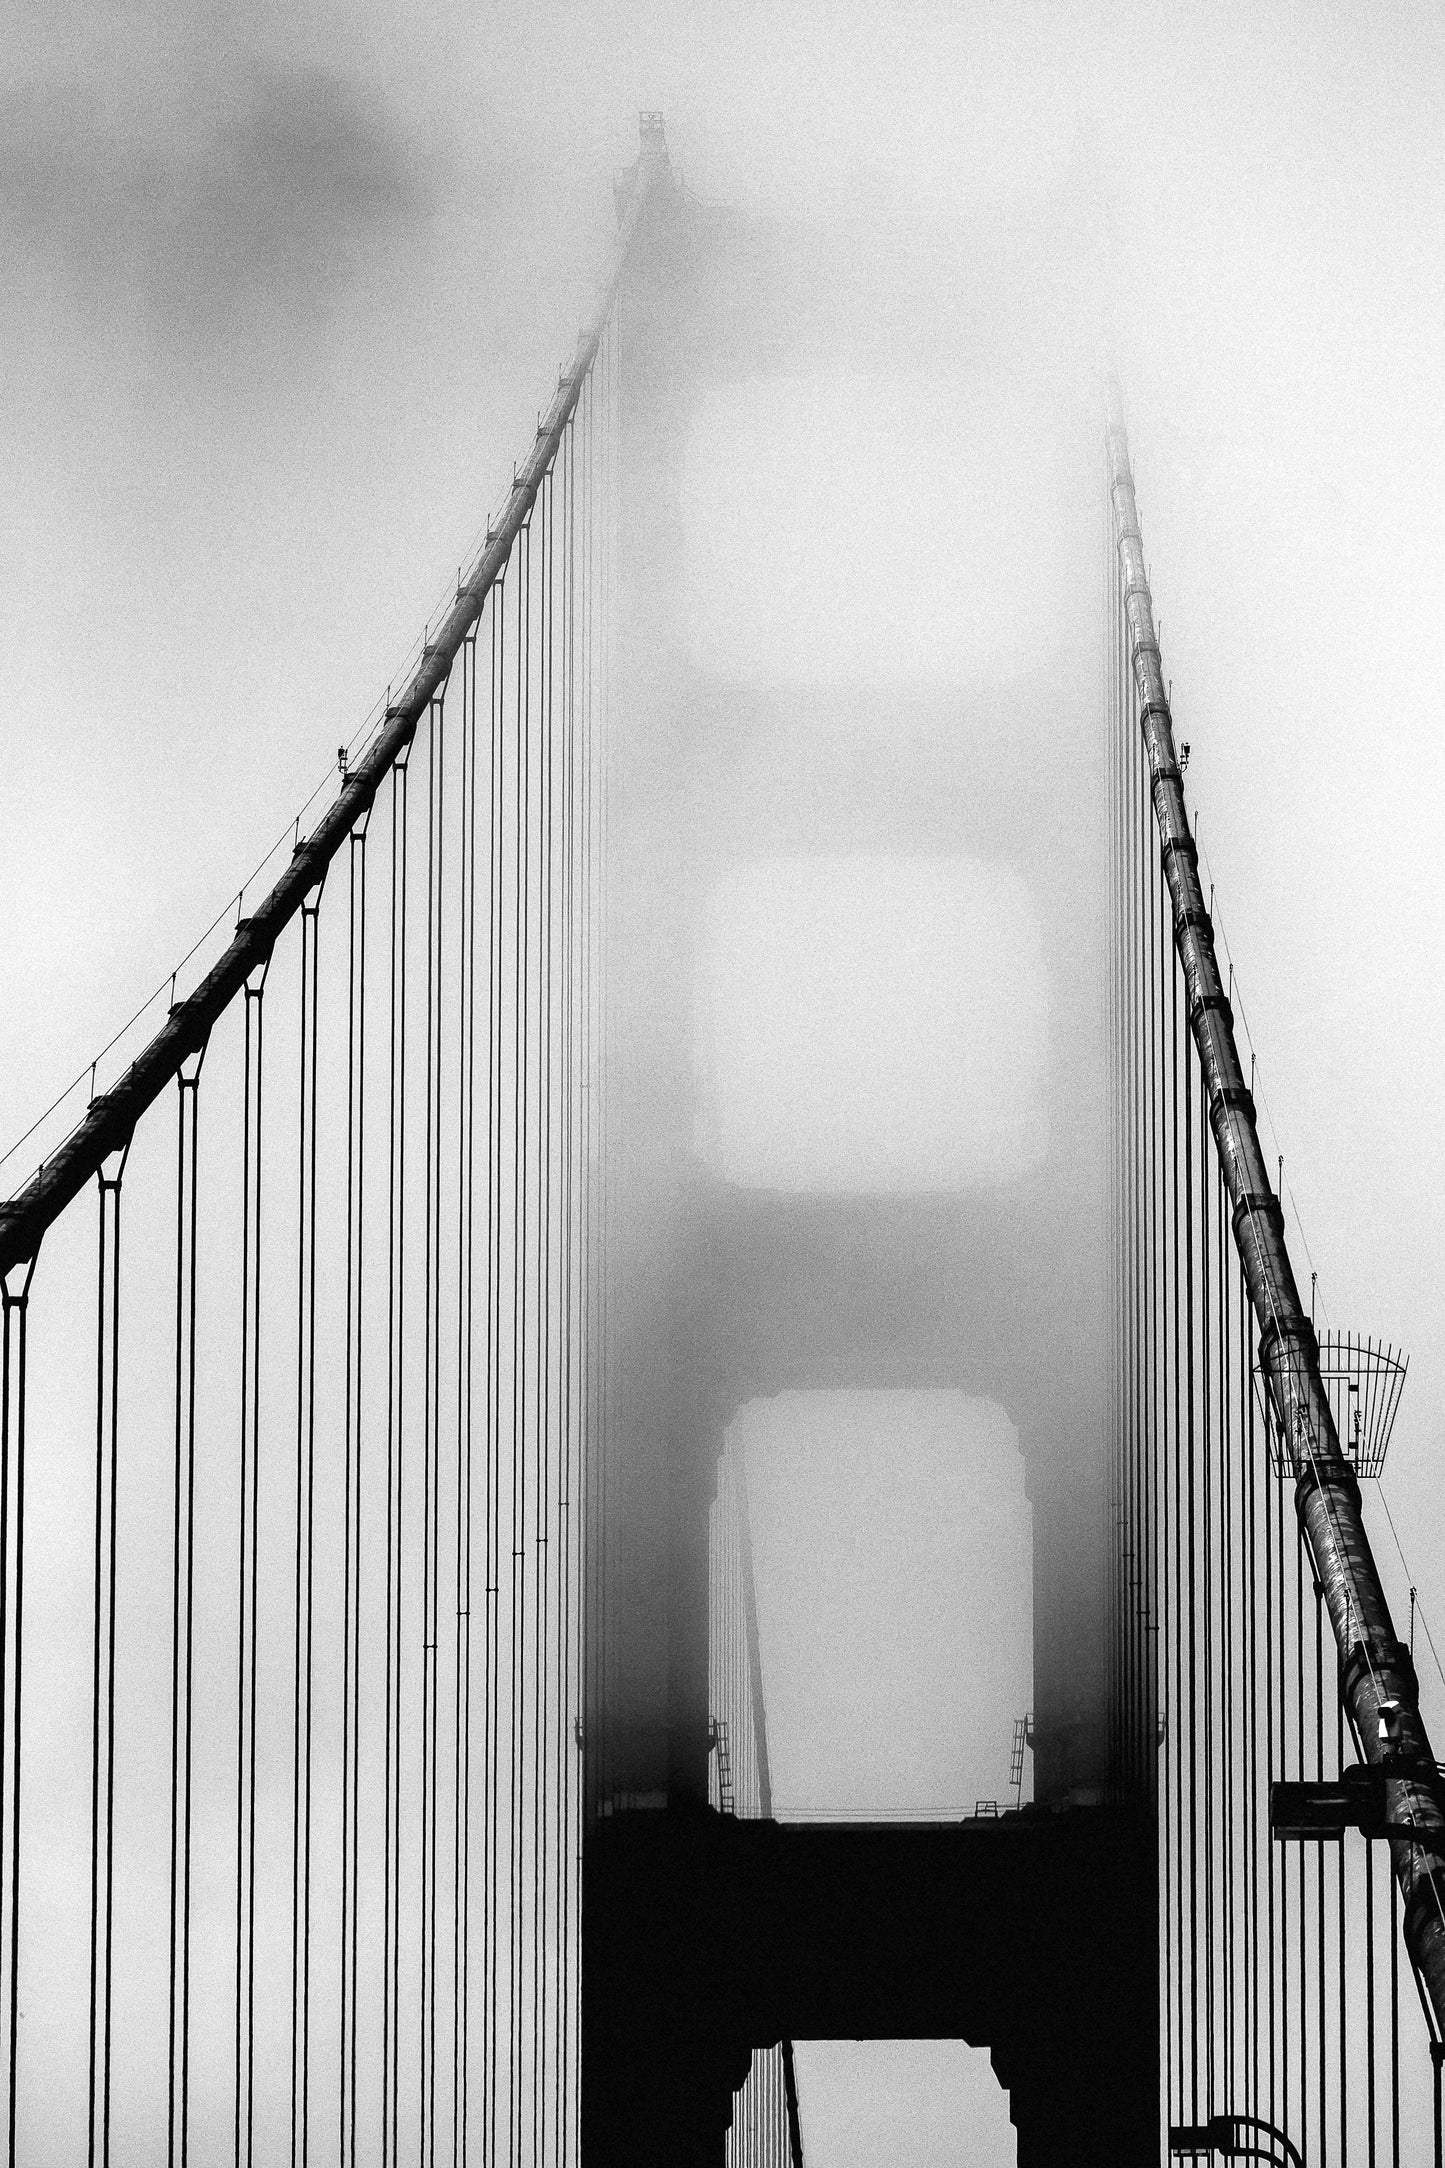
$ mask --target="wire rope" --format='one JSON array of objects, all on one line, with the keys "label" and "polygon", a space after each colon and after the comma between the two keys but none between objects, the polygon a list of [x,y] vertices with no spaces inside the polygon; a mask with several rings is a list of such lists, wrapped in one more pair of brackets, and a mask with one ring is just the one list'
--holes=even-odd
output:
[{"label": "wire rope", "polygon": [[383,1934],[382,2163],[399,2164],[401,1736],[403,1553],[404,1381],[406,1144],[407,881],[408,763],[399,761],[393,771],[391,842],[389,1052],[388,1089],[386,1541],[385,1596],[386,1667],[384,1729],[385,1801],[384,1811]]},{"label": "wire rope", "polygon": [[461,1175],[458,1185],[457,1312],[458,1492],[455,1573],[456,1647],[454,1754],[452,2151],[454,2168],[466,2158],[469,2110],[469,1973],[471,1669],[470,1654],[474,1256],[476,931],[476,635],[463,647],[463,685],[459,1019],[457,1039]]},{"label": "wire rope", "polygon": [[167,2158],[172,2168],[188,2159],[190,2031],[194,1604],[199,1078],[204,1049],[177,1077],[175,1418],[172,1571],[172,1701],[168,2015]]},{"label": "wire rope", "polygon": [[537,1157],[538,1212],[535,1281],[535,1393],[536,1478],[534,1547],[536,1552],[532,1645],[532,2013],[532,2146],[534,2163],[540,2163],[545,2146],[547,2014],[546,1938],[548,1769],[546,1748],[547,1732],[548,1519],[550,1502],[552,1192],[551,1188],[551,902],[553,557],[552,476],[548,473],[538,494],[541,567],[538,601],[539,772],[538,777],[538,946]]},{"label": "wire rope", "polygon": [[128,1145],[109,1174],[103,1166],[98,1177],[96,1436],[94,1538],[92,1718],[89,2162],[109,2168],[111,2120],[116,1666],[115,1645],[118,1557],[116,1496],[119,1461],[119,1379],[121,1190]]},{"label": "wire rope", "polygon": [[422,1554],[421,1622],[422,1636],[419,1972],[419,2088],[422,2156],[429,2168],[435,2159],[438,1723],[438,1617],[440,1478],[439,1391],[442,1108],[442,1015],[441,982],[443,943],[445,768],[444,707],[440,694],[432,700],[429,713],[425,1053]]},{"label": "wire rope", "polygon": [[362,1432],[366,1067],[366,818],[351,831],[348,852],[348,929],[345,1176],[345,1362],[342,1689],[342,1784],[339,2020],[338,2155],[342,2168],[354,2168],[356,2154],[360,1913],[361,1803],[363,1436]]},{"label": "wire rope", "polygon": [[[36,1261],[34,1253],[17,1271],[18,1287],[0,1277],[0,1682],[7,1690],[0,1711],[0,1842],[8,1835],[8,1870],[0,1880],[4,1967],[3,1982],[6,2005],[8,2159],[15,2161],[19,2095],[19,2009],[21,1892],[25,1554],[25,1492],[27,1425],[28,1296]],[[5,1751],[8,1744],[8,1816],[6,1812]],[[9,1738],[5,1738],[4,1716],[9,1713]]]},{"label": "wire rope", "polygon": [[260,1414],[261,1238],[264,984],[264,966],[244,989],[241,1426],[238,1588],[235,2023],[233,2153],[237,2166],[252,2159],[254,2114],[256,1698]]},{"label": "wire rope", "polygon": [[298,1121],[298,1198],[295,1561],[293,1655],[293,1745],[291,2063],[291,2160],[305,2168],[309,2139],[312,1711],[315,1463],[315,1334],[316,1328],[318,972],[319,894],[301,910],[301,942]]},{"label": "wire rope", "polygon": [[500,1840],[500,1518],[501,1506],[500,1457],[502,1426],[502,1224],[503,1164],[504,928],[506,569],[497,587],[491,628],[489,821],[488,1096],[488,1408],[486,1432],[485,1579],[485,1643],[484,1920],[485,2147],[490,2158],[495,2147],[499,2060],[498,1935]]}]

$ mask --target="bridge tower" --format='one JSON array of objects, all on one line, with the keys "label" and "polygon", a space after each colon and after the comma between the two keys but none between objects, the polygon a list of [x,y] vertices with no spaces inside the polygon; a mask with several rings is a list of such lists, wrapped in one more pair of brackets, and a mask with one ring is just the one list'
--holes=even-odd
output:
[{"label": "bridge tower", "polygon": [[[1009,722],[901,691],[904,725],[885,746],[838,704],[780,688],[751,694],[747,723],[678,637],[688,424],[713,380],[888,368],[891,354],[960,340],[958,315],[897,232],[870,236],[895,278],[887,322],[857,308],[848,279],[859,236],[709,211],[671,180],[652,194],[622,289],[617,563],[619,647],[609,816],[611,1441],[605,1475],[607,1658],[586,1719],[590,1816],[584,1842],[582,2147],[588,2163],[720,2163],[732,2101],[754,2051],[791,2037],[960,2037],[989,2046],[1018,2128],[1021,2164],[1157,2158],[1157,1929],[1153,1818],[1111,1793],[1106,1741],[1104,1092],[1095,975],[1073,955],[1051,957],[1050,1147],[1044,1166],[1000,1188],[917,1195],[782,1194],[720,1181],[697,1153],[696,945],[711,881],[757,859],[813,854],[983,854],[1015,862],[1047,927],[1068,927],[1103,881],[1090,826],[1070,813],[1098,779],[1038,758],[1052,703],[1089,697],[1040,673],[999,704]],[[708,1810],[708,1525],[726,1428],[748,1400],[789,1390],[930,1387],[983,1395],[1002,1404],[1021,1438],[1034,1526],[1034,1809],[993,1826],[809,1828],[727,1820]]]}]

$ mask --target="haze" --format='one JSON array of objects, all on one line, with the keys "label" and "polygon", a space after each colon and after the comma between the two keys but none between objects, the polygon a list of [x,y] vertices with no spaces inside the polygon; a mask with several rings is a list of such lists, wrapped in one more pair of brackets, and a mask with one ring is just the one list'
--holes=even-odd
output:
[{"label": "haze", "polygon": [[[1414,1582],[1445,1651],[1439,1447],[1445,1420],[1439,973],[1445,906],[1434,870],[1442,802],[1445,239],[1445,30],[1427,6],[1193,10],[795,6],[432,9],[21,5],[0,30],[0,331],[9,515],[0,536],[6,735],[0,1146],[18,1135],[165,977],[284,828],[383,690],[503,489],[584,310],[641,106],[661,107],[685,182],[707,200],[793,214],[878,209],[977,229],[1024,298],[975,356],[967,407],[940,394],[949,356],[888,353],[886,374],[719,393],[690,451],[687,639],[738,678],[1000,685],[1032,660],[1075,668],[1098,606],[1098,533],[1051,517],[1096,470],[1098,365],[1111,353],[1123,382],[1164,655],[1206,855],[1288,1187],[1297,1269],[1318,1268],[1322,1317],[1404,1342],[1412,1364],[1385,1489],[1411,1555],[1406,1577],[1382,1523],[1373,1530],[1393,1595]],[[970,1759],[923,1753],[950,1715],[942,1598],[957,1542],[1025,1552],[1017,1459],[997,1409],[928,1401],[915,1411],[802,1409],[740,1418],[759,1506],[759,1581],[780,1809],[937,1810],[1003,1785],[1006,1719],[1027,1683],[1026,1609]],[[840,918],[895,929],[909,907],[816,860],[809,894],[781,860],[773,896],[718,898],[708,969],[714,1046],[706,1157],[731,1178],[787,1186],[958,1186],[1034,1165],[1045,1144],[1026,1092],[1047,1020],[1027,969],[1008,987],[1007,959],[1039,953],[1026,899],[981,877],[964,844],[935,864],[919,974],[947,970],[953,909],[994,927],[948,995],[933,1055],[961,1096],[909,1104],[886,1141],[834,1062],[830,1119],[777,1030],[790,1016],[814,1057],[839,1016],[878,1015],[879,957],[851,942],[815,1030],[792,999]],[[830,2049],[800,2056],[811,2168],[1011,2159],[1003,2107],[980,2056]],[[821,1648],[859,1629],[839,1608],[840,1562],[872,1511],[871,1599],[886,1591],[867,1438],[894,1416],[893,1452],[950,1507],[906,1630],[918,1666],[860,1661],[838,1705],[809,1683]],[[822,1420],[858,1468],[851,1510],[819,1503],[806,1440]],[[804,934],[755,1002],[747,926],[774,907]],[[1094,725],[1095,682],[1070,713],[1036,717],[1038,748]],[[882,1742],[862,1773],[837,1762],[838,1727]],[[786,1135],[776,1121],[778,1066],[806,1080]],[[959,1499],[986,1466],[993,1486],[970,1536]],[[1427,1719],[1445,1721],[1445,1680],[1422,1671]],[[806,1577],[795,1528],[811,1512],[821,1529]],[[988,2139],[960,2136],[967,2100],[984,2103]],[[1008,1607],[1021,1576],[1001,1570],[988,1602]]]}]

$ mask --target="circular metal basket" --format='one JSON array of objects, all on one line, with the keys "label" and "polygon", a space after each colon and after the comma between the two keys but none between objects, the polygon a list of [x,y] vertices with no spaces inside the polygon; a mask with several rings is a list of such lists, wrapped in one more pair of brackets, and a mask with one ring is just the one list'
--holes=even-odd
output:
[{"label": "circular metal basket", "polygon": [[[1342,1452],[1360,1478],[1369,1478],[1381,1475],[1408,1365],[1408,1357],[1392,1344],[1351,1333],[1328,1332],[1318,1336],[1320,1373],[1333,1414]],[[1304,1460],[1294,1441],[1284,1437],[1272,1415],[1262,1374],[1256,1372],[1269,1430],[1271,1462],[1278,1474],[1298,1475]]]}]

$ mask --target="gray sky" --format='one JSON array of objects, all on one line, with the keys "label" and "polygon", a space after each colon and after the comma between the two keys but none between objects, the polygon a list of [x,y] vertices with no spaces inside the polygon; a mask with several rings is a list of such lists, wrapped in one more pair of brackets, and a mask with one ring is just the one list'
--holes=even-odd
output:
[{"label": "gray sky", "polygon": [[[1126,391],[1143,526],[1179,731],[1194,748],[1188,781],[1273,1124],[1329,1319],[1402,1340],[1413,1360],[1386,1488],[1444,1654],[1445,1319],[1440,1303],[1445,1131],[1438,1118],[1445,900],[1434,872],[1444,795],[1445,444],[1440,361],[1445,319],[1445,29],[1430,6],[987,8],[834,5],[433,8],[15,4],[0,27],[0,371],[8,513],[0,539],[6,750],[0,1140],[8,1143],[117,1028],[239,886],[379,696],[501,491],[578,326],[611,219],[610,173],[633,153],[637,107],[659,105],[687,182],[712,199],[791,210],[868,203],[995,217],[1026,259],[1061,231],[1081,271],[1059,342],[1085,366],[1079,326],[1096,292]],[[1010,625],[1046,618],[1051,582],[1026,561],[1009,563]],[[1445,1730],[1445,1685],[1425,1675],[1426,1714]],[[911,2159],[954,2158],[930,2123]]]}]

